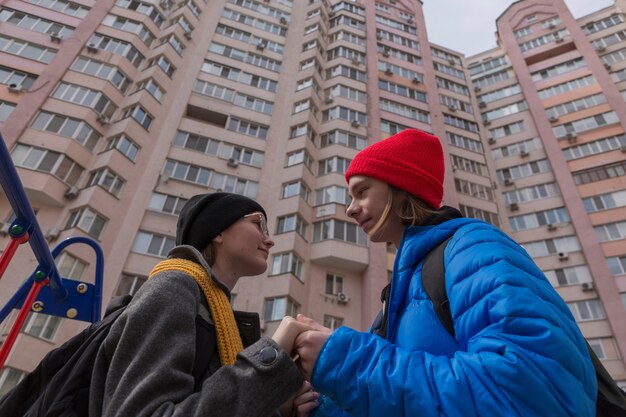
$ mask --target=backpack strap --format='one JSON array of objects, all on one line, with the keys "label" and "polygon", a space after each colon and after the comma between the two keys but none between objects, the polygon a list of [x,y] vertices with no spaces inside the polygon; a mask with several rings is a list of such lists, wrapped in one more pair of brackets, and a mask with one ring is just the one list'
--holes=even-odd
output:
[{"label": "backpack strap", "polygon": [[423,288],[432,302],[437,317],[449,334],[455,337],[454,325],[446,289],[445,276],[444,251],[452,236],[442,242],[436,247],[426,256],[422,269],[421,279]]}]

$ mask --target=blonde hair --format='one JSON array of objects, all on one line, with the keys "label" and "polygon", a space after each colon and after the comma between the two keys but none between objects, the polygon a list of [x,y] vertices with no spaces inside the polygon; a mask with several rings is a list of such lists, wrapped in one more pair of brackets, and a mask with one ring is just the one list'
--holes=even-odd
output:
[{"label": "blonde hair", "polygon": [[[417,196],[393,186],[389,185],[388,199],[384,210],[379,220],[367,234],[371,236],[380,231],[387,221],[394,210],[403,224],[409,226],[414,226],[423,224],[429,218],[437,214],[438,210],[434,209]],[[399,207],[394,207],[394,200],[400,198],[403,204]]]}]

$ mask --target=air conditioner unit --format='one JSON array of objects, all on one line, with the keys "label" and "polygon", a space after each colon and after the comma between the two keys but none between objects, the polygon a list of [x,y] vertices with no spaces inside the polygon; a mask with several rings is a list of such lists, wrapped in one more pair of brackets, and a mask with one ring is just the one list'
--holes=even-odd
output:
[{"label": "air conditioner unit", "polygon": [[418,77],[413,77],[412,82],[412,83],[416,84],[420,84],[421,82],[420,78]]},{"label": "air conditioner unit", "polygon": [[358,66],[362,63],[361,62],[359,59],[355,58],[352,59],[352,64],[356,66]]},{"label": "air conditioner unit", "polygon": [[492,122],[488,119],[483,119],[482,124],[485,126],[489,126],[491,123]]},{"label": "air conditioner unit", "polygon": [[569,256],[567,252],[558,252],[558,254],[557,255],[559,260],[564,261],[569,259]]},{"label": "air conditioner unit", "polygon": [[69,200],[73,200],[77,198],[80,192],[80,190],[79,188],[75,186],[72,186],[64,193],[64,197]]},{"label": "air conditioner unit", "polygon": [[359,121],[355,119],[356,120],[352,120],[351,125],[352,127],[356,128],[360,127],[360,125]]},{"label": "air conditioner unit", "polygon": [[333,102],[334,101],[333,97],[329,95],[330,96],[326,96],[324,101],[325,101],[326,104],[329,104]]},{"label": "air conditioner unit", "polygon": [[184,32],[184,36],[187,40],[191,40],[192,38],[192,31],[188,31],[190,30]]},{"label": "air conditioner unit", "polygon": [[577,137],[576,133],[570,132],[568,132],[565,137],[570,142],[575,142],[577,138]]},{"label": "air conditioner unit", "polygon": [[376,37],[377,40],[382,40],[383,38],[381,34],[377,34]]},{"label": "air conditioner unit", "polygon": [[10,83],[12,84],[8,84],[8,88],[9,92],[14,93],[19,93],[23,90],[21,85],[16,83]]},{"label": "air conditioner unit", "polygon": [[550,23],[548,27],[549,29],[553,29],[557,26],[553,23]]},{"label": "air conditioner unit", "polygon": [[170,172],[165,171],[161,173],[159,179],[161,182],[166,183],[169,181],[171,174]]},{"label": "air conditioner unit", "polygon": [[621,151],[624,153],[626,153],[626,145],[622,145],[621,147]]},{"label": "air conditioner unit", "polygon": [[611,64],[605,63],[604,66],[607,70],[611,70],[612,66],[611,68]]},{"label": "air conditioner unit", "polygon": [[449,65],[453,66],[457,63],[452,59],[448,60]]},{"label": "air conditioner unit", "polygon": [[238,161],[233,158],[229,158],[227,162],[227,166],[234,168],[238,166]]},{"label": "air conditioner unit", "polygon": [[556,36],[558,37],[555,37],[555,41],[556,43],[560,43],[563,42],[563,38],[559,37],[561,36]]},{"label": "air conditioner unit", "polygon": [[60,43],[62,39],[62,38],[58,32],[54,32],[50,33],[50,38],[52,42]]},{"label": "air conditioner unit", "polygon": [[52,228],[48,230],[47,230],[44,236],[47,242],[52,242],[58,239],[60,235],[61,231],[57,228]]},{"label": "air conditioner unit", "polygon": [[519,205],[516,203],[511,203],[509,206],[510,211],[515,211],[519,210]]},{"label": "air conditioner unit", "polygon": [[521,149],[520,152],[520,156],[522,157],[526,157],[530,154],[529,153],[526,149]]},{"label": "air conditioner unit", "polygon": [[87,45],[87,48],[88,52],[95,53],[99,52],[98,51],[98,49],[96,45],[97,44],[91,43]]},{"label": "air conditioner unit", "polygon": [[453,113],[457,111],[457,107],[454,105],[449,105],[448,108],[450,111],[450,112],[454,112]]},{"label": "air conditioner unit", "polygon": [[348,296],[345,293],[339,292],[336,295],[337,301],[340,303],[347,303],[349,300]]},{"label": "air conditioner unit", "polygon": [[165,10],[169,9],[171,7],[171,3],[168,1],[164,0],[160,2],[160,6]]},{"label": "air conditioner unit", "polygon": [[488,143],[490,144],[494,144],[496,143],[496,139],[492,137],[489,137],[488,139]]},{"label": "air conditioner unit", "polygon": [[485,108],[487,105],[487,103],[481,100],[481,101],[478,102],[479,109],[480,108]]},{"label": "air conditioner unit", "polygon": [[389,48],[388,50],[387,48],[383,50],[382,55],[385,57],[389,57],[390,55]]},{"label": "air conditioner unit", "polygon": [[546,227],[548,231],[555,231],[557,228],[554,224],[548,223]]},{"label": "air conditioner unit", "polygon": [[387,68],[385,71],[385,74],[389,75],[393,75],[393,72],[391,68]]},{"label": "air conditioner unit", "polygon": [[604,46],[598,46],[596,49],[597,52],[604,52],[606,49],[606,47]]},{"label": "air conditioner unit", "polygon": [[285,17],[281,17],[280,19],[280,23],[283,25],[286,25],[288,22],[286,18]]},{"label": "air conditioner unit", "polygon": [[594,286],[593,282],[583,282],[582,284],[581,282],[581,287],[582,291],[587,292],[592,291],[594,290]]},{"label": "air conditioner unit", "polygon": [[477,86],[475,86],[474,89],[475,92],[479,92],[481,91],[481,87]]},{"label": "air conditioner unit", "polygon": [[553,123],[559,120],[559,118],[557,116],[553,115],[549,117],[549,121],[552,123]]},{"label": "air conditioner unit", "polygon": [[256,49],[261,50],[259,51],[263,51],[266,47],[266,43],[264,42],[260,42],[256,44]]},{"label": "air conditioner unit", "polygon": [[512,179],[508,178],[504,179],[503,184],[506,186],[510,186],[514,184],[512,183],[514,183]]},{"label": "air conditioner unit", "polygon": [[109,118],[103,114],[99,114],[96,119],[99,124],[106,125],[110,123],[110,122]]}]

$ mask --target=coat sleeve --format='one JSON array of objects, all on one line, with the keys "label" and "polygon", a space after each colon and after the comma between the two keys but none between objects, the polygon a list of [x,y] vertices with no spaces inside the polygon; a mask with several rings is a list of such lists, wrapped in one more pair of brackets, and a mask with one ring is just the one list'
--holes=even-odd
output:
[{"label": "coat sleeve", "polygon": [[[129,416],[192,416],[265,417],[273,415],[277,408],[294,394],[302,384],[303,380],[291,358],[269,338],[263,338],[240,353],[234,365],[221,367],[204,381],[199,392],[194,392],[194,378],[192,373],[195,356],[196,318],[200,294],[196,284],[191,278],[178,273],[164,272],[150,279],[113,326],[96,359],[90,398],[90,416],[116,417]],[[273,362],[267,363],[267,355],[261,360],[260,352],[264,349],[276,349],[277,355]]]},{"label": "coat sleeve", "polygon": [[[525,251],[502,233],[486,230],[477,230],[455,236],[446,249],[446,282],[459,348],[452,356],[436,356],[424,351],[410,351],[372,334],[358,332],[342,326],[326,342],[314,367],[312,384],[352,416],[429,416],[487,416],[498,415],[532,417],[549,416],[594,416],[597,386],[594,372],[585,343],[568,308]],[[419,334],[421,325],[416,321],[412,329]],[[420,279],[419,267],[412,279]]]}]

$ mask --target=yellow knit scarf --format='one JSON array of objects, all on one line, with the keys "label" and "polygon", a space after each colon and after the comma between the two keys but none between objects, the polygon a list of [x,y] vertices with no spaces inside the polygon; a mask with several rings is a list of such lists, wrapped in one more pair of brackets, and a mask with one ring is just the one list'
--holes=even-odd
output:
[{"label": "yellow knit scarf", "polygon": [[226,295],[208,275],[204,268],[192,261],[181,259],[169,259],[160,262],[155,266],[151,272],[149,278],[163,271],[179,271],[190,275],[200,286],[208,302],[212,318],[216,328],[218,348],[221,365],[230,365],[235,362],[237,353],[243,350],[243,345],[239,331],[235,321],[234,315]]}]

